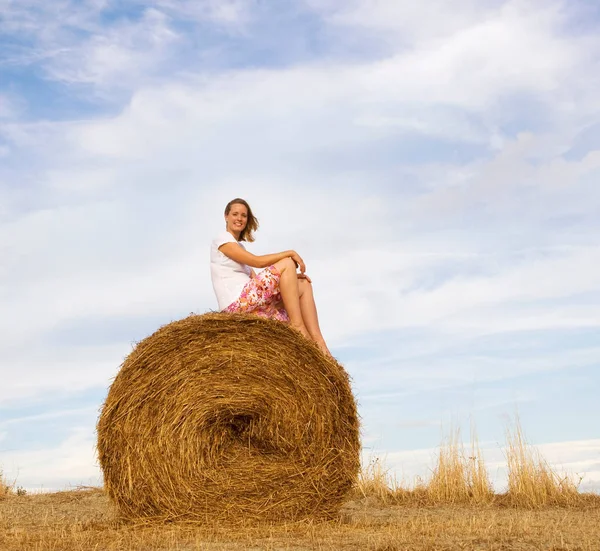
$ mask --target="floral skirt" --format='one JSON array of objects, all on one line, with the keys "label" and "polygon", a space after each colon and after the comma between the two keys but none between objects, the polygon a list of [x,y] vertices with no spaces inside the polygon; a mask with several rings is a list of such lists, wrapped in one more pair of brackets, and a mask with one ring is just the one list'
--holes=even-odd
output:
[{"label": "floral skirt", "polygon": [[289,317],[283,305],[279,285],[281,275],[276,267],[273,265],[260,272],[245,285],[241,293],[239,298],[222,311],[229,313],[250,313],[262,317],[273,319],[284,322],[289,322]]}]

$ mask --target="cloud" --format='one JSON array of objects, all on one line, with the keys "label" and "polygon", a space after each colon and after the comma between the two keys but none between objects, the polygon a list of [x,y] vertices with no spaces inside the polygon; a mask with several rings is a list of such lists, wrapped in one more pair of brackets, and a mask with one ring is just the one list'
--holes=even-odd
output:
[{"label": "cloud", "polygon": [[[593,130],[598,123],[597,62],[589,53],[599,46],[594,32],[568,33],[569,15],[556,1],[542,6],[514,2],[407,3],[326,2],[304,6],[320,19],[308,34],[305,10],[286,21],[287,28],[321,45],[301,60],[283,48],[278,59],[236,57],[244,44],[260,49],[255,37],[272,23],[254,2],[156,2],[119,9],[112,2],[62,2],[49,4],[5,2],[1,30],[24,39],[3,56],[4,64],[43,72],[40,90],[59,94],[62,102],[91,100],[39,118],[9,102],[0,125],[0,249],[3,260],[0,272],[2,354],[0,401],[13,407],[51,393],[106,387],[132,343],[165,322],[216,306],[209,278],[207,248],[214,233],[222,228],[222,207],[234,196],[246,196],[261,219],[261,229],[251,249],[258,254],[294,248],[304,256],[313,279],[325,335],[336,351],[345,356],[362,399],[391,403],[406,393],[445,390],[451,405],[457,397],[450,391],[475,380],[487,382],[593,366],[599,353],[590,334],[600,325],[598,224],[600,154]],[[353,41],[361,55],[347,55],[325,38]],[[576,345],[555,349],[556,334],[577,338]],[[222,63],[208,63],[201,53],[217,49]],[[489,404],[505,404],[506,393],[489,392]],[[97,100],[111,107],[101,113],[90,106]],[[521,392],[519,400],[538,400],[535,392]],[[377,33],[386,44],[368,48]]]},{"label": "cloud", "polygon": [[[107,388],[125,357],[132,350],[132,342],[126,342],[104,346],[82,346],[60,347],[50,345],[40,346],[32,351],[29,341],[13,348],[3,347],[4,355],[2,373],[8,383],[1,386],[0,393],[0,406],[5,407],[14,407],[23,405],[47,396],[48,392],[64,395],[73,395],[91,388]],[[69,351],[65,358],[65,348]]]},{"label": "cloud", "polygon": [[69,83],[90,84],[107,89],[114,89],[125,85],[129,86],[155,73],[165,62],[164,53],[177,39],[177,34],[169,26],[169,22],[165,15],[155,9],[147,9],[138,21],[125,21],[105,30],[96,32],[86,41],[81,44],[67,46],[57,53],[47,65],[48,76],[52,79]]},{"label": "cloud", "polygon": [[16,114],[16,107],[12,98],[5,94],[0,94],[0,119],[8,119],[13,118]]},{"label": "cloud", "polygon": [[78,102],[96,103],[112,105],[127,99],[129,93],[144,83],[196,63],[202,56],[202,46],[199,57],[189,36],[182,34],[180,26],[189,26],[192,22],[218,24],[224,29],[242,29],[248,13],[244,3],[235,1],[172,2],[168,0],[158,0],[151,2],[132,2],[122,5],[106,0],[60,0],[51,4],[33,0],[21,2],[5,1],[2,10],[3,14],[0,30],[7,39],[0,57],[0,66],[13,67],[30,67],[31,77],[41,75],[45,81],[54,81],[68,86],[61,93],[77,98]]},{"label": "cloud", "polygon": [[[16,346],[44,336],[55,327],[92,317],[152,316],[168,318],[213,306],[211,286],[202,267],[203,245],[220,225],[220,205],[238,194],[254,196],[264,224],[257,250],[295,247],[307,256],[318,294],[328,289],[321,313],[327,335],[339,346],[365,332],[423,327],[468,338],[487,333],[544,329],[597,327],[599,320],[594,305],[555,303],[597,289],[599,251],[580,230],[595,227],[592,219],[572,231],[547,227],[549,216],[589,217],[600,197],[594,190],[586,202],[575,200],[590,189],[585,180],[598,168],[596,153],[566,163],[557,148],[537,157],[535,152],[563,135],[561,121],[550,119],[544,134],[506,136],[502,145],[487,149],[495,129],[481,119],[468,139],[483,145],[485,154],[466,163],[396,162],[394,156],[355,156],[355,152],[402,149],[406,136],[423,136],[423,147],[442,134],[454,145],[462,143],[461,128],[448,119],[434,131],[434,121],[419,127],[364,127],[363,120],[378,106],[400,107],[407,113],[415,99],[435,107],[443,100],[431,93],[431,83],[408,51],[391,60],[326,67],[314,65],[288,69],[227,71],[210,79],[198,75],[140,89],[118,115],[97,120],[12,128],[13,143],[52,165],[40,168],[38,200],[48,204],[19,216],[1,229],[9,277],[18,282],[5,303],[13,315],[2,328]],[[464,98],[455,105],[457,109],[495,109],[494,101],[505,93],[504,83],[484,89],[451,73]],[[396,89],[393,78],[409,74],[412,89]],[[540,82],[525,80],[518,85],[554,96],[555,90],[536,89]],[[312,214],[309,230],[301,215],[290,217],[290,212]],[[393,174],[397,182],[377,179],[379,173]],[[556,71],[566,70],[558,55]],[[567,57],[574,45],[564,45]],[[457,120],[469,118],[459,110]],[[458,48],[457,60],[466,54]]]},{"label": "cloud", "polygon": [[82,485],[93,486],[98,486],[102,484],[102,478],[96,462],[95,438],[88,427],[73,427],[68,438],[61,442],[57,446],[27,451],[5,452],[0,456],[6,478],[10,480],[15,480],[16,485],[24,488],[28,491],[59,491]]},{"label": "cloud", "polygon": [[33,421],[37,422],[42,421],[60,419],[65,417],[78,416],[84,414],[89,414],[96,411],[88,407],[89,408],[70,409],[66,409],[55,411],[46,411],[42,413],[23,416],[19,417],[11,418],[7,420],[0,421],[0,427],[5,428],[11,426],[29,423]]},{"label": "cloud", "polygon": [[[206,62],[217,63],[221,58],[222,45],[214,43],[214,38],[247,36],[247,27],[253,22],[253,13],[261,4],[239,0],[208,0],[188,1],[154,0],[147,2],[134,0],[125,4],[106,0],[59,0],[50,4],[35,0],[14,1],[5,0],[2,5],[3,18],[0,22],[0,32],[5,38],[0,56],[0,65],[12,70],[29,69],[29,79],[39,79],[42,86],[48,81],[55,81],[69,87],[61,89],[62,94],[73,97],[78,103],[118,105],[127,98],[128,94],[144,83],[159,80],[169,74],[192,71]],[[21,84],[18,77],[13,82],[17,87]]]},{"label": "cloud", "polygon": [[[360,400],[375,403],[386,401],[392,403],[407,395],[460,388],[475,384],[479,386],[549,372],[572,371],[597,365],[600,349],[594,347],[551,353],[542,347],[531,350],[528,355],[523,354],[510,358],[503,358],[492,352],[482,353],[478,351],[470,352],[468,348],[477,346],[477,340],[468,338],[460,341],[461,345],[456,351],[457,343],[446,347],[441,346],[435,353],[424,352],[420,355],[404,354],[393,346],[384,347],[378,351],[382,359],[378,360],[376,354],[364,361],[347,361],[347,367],[353,375]],[[486,397],[485,390],[478,389],[479,398],[486,407],[495,407],[501,404],[514,404],[517,399],[513,392],[509,395],[496,390]],[[534,389],[520,389],[518,402],[535,397]],[[416,341],[418,346],[425,347],[436,338],[422,338]],[[511,336],[502,342],[505,350],[510,350],[511,342],[519,337]],[[479,409],[469,404],[471,410]]]},{"label": "cloud", "polygon": [[[500,11],[499,3],[491,2],[474,2],[470,0],[456,1],[451,9],[445,1],[431,0],[418,4],[412,4],[382,0],[371,2],[356,0],[349,2],[340,2],[336,0],[317,1],[313,0],[306,0],[307,5],[312,9],[319,12],[330,24],[359,29],[366,29],[379,32],[392,31],[385,37],[389,40],[395,36],[398,43],[444,37],[450,34],[454,34],[492,17]],[[436,14],[433,18],[432,13]]]},{"label": "cloud", "polygon": [[227,28],[241,30],[249,23],[252,18],[252,12],[259,6],[258,2],[247,0],[208,0],[200,1],[186,0],[182,1],[164,0],[157,0],[156,6],[164,10],[168,13],[179,18],[189,20],[194,20],[200,22],[209,22],[218,24]]}]

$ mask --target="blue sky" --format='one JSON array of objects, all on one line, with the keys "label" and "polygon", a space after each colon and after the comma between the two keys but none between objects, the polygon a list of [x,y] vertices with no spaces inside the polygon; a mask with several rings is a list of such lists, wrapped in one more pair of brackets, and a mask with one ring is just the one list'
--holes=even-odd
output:
[{"label": "blue sky", "polygon": [[258,254],[293,248],[304,257],[315,287],[325,338],[352,376],[363,422],[364,457],[384,456],[389,467],[401,476],[426,475],[444,426],[461,425],[466,438],[474,421],[494,480],[502,487],[504,430],[518,410],[528,438],[557,466],[584,475],[584,488],[600,490],[600,435],[598,431],[600,373],[600,98],[600,11],[593,1],[500,0],[443,2],[301,0],[277,3],[241,0],[155,0],[151,2],[3,0],[0,5],[0,381],[0,466],[16,484],[33,489],[100,483],[94,452],[96,418],[111,379],[135,343],[168,321],[216,307],[209,276],[207,245],[222,225],[222,206],[235,195],[249,199],[262,224],[252,250]]}]

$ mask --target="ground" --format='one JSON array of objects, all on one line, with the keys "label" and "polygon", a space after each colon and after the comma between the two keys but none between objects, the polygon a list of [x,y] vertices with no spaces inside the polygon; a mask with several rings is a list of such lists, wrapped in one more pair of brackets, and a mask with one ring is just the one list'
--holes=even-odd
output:
[{"label": "ground", "polygon": [[415,505],[387,506],[373,497],[357,498],[346,503],[337,519],[326,522],[306,522],[269,525],[251,524],[234,526],[222,524],[194,525],[186,524],[138,525],[119,521],[105,494],[97,488],[51,494],[10,496],[0,501],[0,547],[1,551],[165,550],[245,551],[250,550],[357,550],[378,551],[509,550],[600,551],[600,504],[596,499],[583,506],[569,508],[517,509],[499,505],[424,507]]}]

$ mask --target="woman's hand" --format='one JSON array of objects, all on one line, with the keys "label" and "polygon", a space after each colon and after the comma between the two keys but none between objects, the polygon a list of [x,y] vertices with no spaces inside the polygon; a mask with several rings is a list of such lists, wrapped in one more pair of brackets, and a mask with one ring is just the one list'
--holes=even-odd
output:
[{"label": "woman's hand", "polygon": [[310,277],[308,275],[301,273],[302,274],[297,274],[298,279],[304,279],[308,281],[310,283],[312,283],[312,281]]},{"label": "woman's hand", "polygon": [[306,270],[305,264],[303,260],[295,251],[291,251],[292,254],[290,255],[292,259],[296,264],[297,268],[301,269],[299,270],[302,275]]}]

